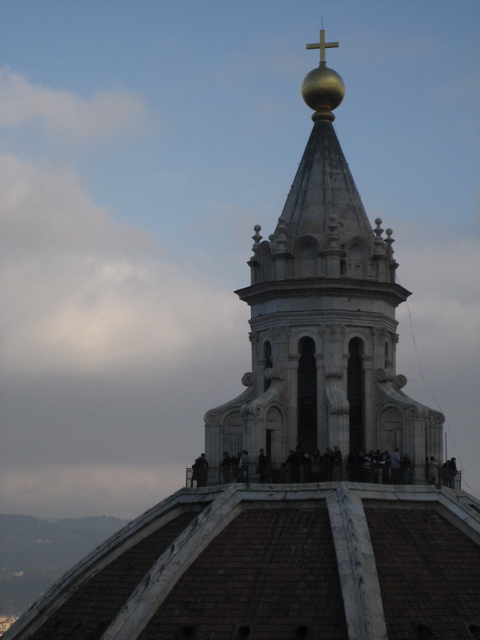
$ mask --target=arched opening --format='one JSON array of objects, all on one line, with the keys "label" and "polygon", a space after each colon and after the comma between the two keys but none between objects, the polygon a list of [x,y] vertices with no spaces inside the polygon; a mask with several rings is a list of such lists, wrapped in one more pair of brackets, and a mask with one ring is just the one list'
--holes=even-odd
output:
[{"label": "arched opening", "polygon": [[[272,353],[271,344],[268,340],[264,344],[264,373],[267,368],[272,368],[273,365],[272,360]],[[271,381],[264,376],[264,392],[270,387]]]},{"label": "arched opening", "polygon": [[384,367],[386,370],[389,366],[390,361],[389,354],[389,347],[388,342],[385,342],[384,357]]},{"label": "arched opening", "polygon": [[365,249],[360,243],[354,243],[349,247],[348,258],[348,275],[354,277],[366,277],[367,273],[367,258]]},{"label": "arched opening", "polygon": [[273,265],[269,243],[266,242],[261,244],[258,253],[258,259],[260,266],[260,281],[262,282],[269,281],[273,280]]},{"label": "arched opening", "polygon": [[364,403],[365,399],[364,382],[363,351],[363,342],[358,338],[353,338],[349,344],[349,355],[347,373],[347,397],[350,406],[349,419],[349,431],[350,451],[355,448],[359,451],[364,450],[365,444]]},{"label": "arched opening", "polygon": [[313,452],[317,447],[317,375],[315,353],[316,349],[314,339],[305,336],[300,342],[299,348],[300,354],[298,373],[298,402],[297,406],[298,412],[298,446],[305,452]]},{"label": "arched opening", "polygon": [[310,277],[316,275],[317,265],[317,261],[319,250],[318,241],[312,237],[308,236],[305,236],[298,239],[294,247],[295,265],[295,277]]}]

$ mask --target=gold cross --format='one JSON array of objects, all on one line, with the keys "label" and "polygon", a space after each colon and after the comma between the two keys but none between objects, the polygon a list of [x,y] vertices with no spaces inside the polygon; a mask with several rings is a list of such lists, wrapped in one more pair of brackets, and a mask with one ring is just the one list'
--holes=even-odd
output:
[{"label": "gold cross", "polygon": [[320,49],[320,62],[326,62],[325,57],[325,48],[334,48],[339,47],[339,43],[337,42],[325,43],[325,30],[321,28],[320,33],[320,43],[314,44],[307,44],[305,49]]}]

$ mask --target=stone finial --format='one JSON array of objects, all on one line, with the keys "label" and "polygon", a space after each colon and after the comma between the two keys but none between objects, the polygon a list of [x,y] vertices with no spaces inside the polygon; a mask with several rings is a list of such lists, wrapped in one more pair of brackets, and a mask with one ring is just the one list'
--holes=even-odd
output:
[{"label": "stone finial", "polygon": [[286,218],[282,216],[278,217],[278,222],[276,232],[276,239],[277,243],[278,251],[283,252],[285,251],[287,240],[287,234],[286,236],[287,227],[285,223],[286,222]]},{"label": "stone finial", "polygon": [[374,240],[375,250],[375,254],[380,254],[385,253],[385,248],[384,241],[382,236],[383,230],[381,226],[382,222],[382,218],[376,218],[375,222],[376,226],[374,230],[375,236]]},{"label": "stone finial", "polygon": [[382,220],[382,219],[378,217],[375,220],[376,227],[374,231],[377,236],[382,234],[383,233],[383,229],[381,228]]},{"label": "stone finial", "polygon": [[391,237],[393,233],[393,229],[388,228],[386,231],[387,239],[386,237],[385,242],[388,246],[388,250],[387,251],[390,256],[393,255],[394,251],[393,250],[392,245],[395,240]]},{"label": "stone finial", "polygon": [[254,227],[255,235],[252,236],[253,241],[254,239],[254,244],[251,251],[255,252],[258,250],[262,237],[259,232],[261,231],[261,226],[259,225],[255,225]]}]

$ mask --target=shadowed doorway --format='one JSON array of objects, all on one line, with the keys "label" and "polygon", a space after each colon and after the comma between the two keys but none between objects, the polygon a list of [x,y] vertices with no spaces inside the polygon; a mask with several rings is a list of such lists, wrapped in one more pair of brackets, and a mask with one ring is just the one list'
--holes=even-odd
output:
[{"label": "shadowed doorway", "polygon": [[312,453],[317,447],[317,374],[315,354],[315,343],[313,339],[306,337],[300,341],[299,349],[300,353],[298,373],[298,443],[303,452]]},{"label": "shadowed doorway", "polygon": [[365,445],[364,404],[365,399],[364,384],[363,353],[363,342],[358,338],[353,338],[349,344],[349,354],[347,374],[347,397],[350,405],[349,420],[349,429],[350,451],[355,448],[359,451],[364,450]]}]

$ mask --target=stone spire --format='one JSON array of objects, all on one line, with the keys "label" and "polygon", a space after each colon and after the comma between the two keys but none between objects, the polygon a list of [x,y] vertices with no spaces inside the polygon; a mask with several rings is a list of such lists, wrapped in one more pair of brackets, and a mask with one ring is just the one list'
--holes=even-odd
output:
[{"label": "stone spire", "polygon": [[330,217],[335,216],[339,226],[339,238],[342,243],[355,235],[373,239],[373,232],[359,194],[331,122],[326,120],[318,120],[314,126],[284,207],[282,214],[288,229],[291,245],[299,237],[309,235],[317,239],[321,249],[325,248]]},{"label": "stone spire", "polygon": [[[328,226],[332,215],[336,217],[340,242],[344,242],[353,236],[373,237],[373,232],[352,176],[332,124],[335,117],[332,112],[342,102],[345,92],[345,86],[339,74],[326,66],[325,55],[325,48],[338,47],[338,43],[326,43],[324,29],[320,33],[320,43],[307,45],[307,49],[320,48],[320,66],[308,73],[302,84],[302,95],[307,105],[316,112],[311,116],[315,123],[285,205],[282,215],[289,233],[289,245],[292,246],[295,240],[303,236],[313,236],[319,243],[320,249],[325,248],[328,234]],[[278,229],[273,238],[278,237]]]}]

